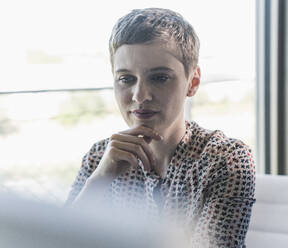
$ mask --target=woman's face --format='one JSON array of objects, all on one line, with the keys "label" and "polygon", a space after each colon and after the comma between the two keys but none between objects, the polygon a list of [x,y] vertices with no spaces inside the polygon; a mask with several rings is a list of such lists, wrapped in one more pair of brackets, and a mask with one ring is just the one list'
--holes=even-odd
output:
[{"label": "woman's face", "polygon": [[114,91],[115,97],[122,115],[129,127],[138,125],[142,125],[153,128],[161,134],[167,130],[173,131],[179,125],[183,126],[184,120],[184,104],[189,88],[189,79],[186,78],[183,64],[176,58],[176,50],[174,45],[168,43],[153,42],[155,43],[147,44],[123,45],[118,48],[114,56]]}]

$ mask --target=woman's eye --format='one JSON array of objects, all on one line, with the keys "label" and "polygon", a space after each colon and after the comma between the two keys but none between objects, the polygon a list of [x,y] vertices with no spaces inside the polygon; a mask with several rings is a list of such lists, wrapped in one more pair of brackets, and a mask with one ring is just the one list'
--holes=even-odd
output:
[{"label": "woman's eye", "polygon": [[119,79],[120,82],[126,84],[127,83],[131,83],[135,81],[135,77],[131,76],[120,76]]},{"label": "woman's eye", "polygon": [[167,75],[153,75],[150,79],[155,82],[163,83],[169,80],[171,78]]}]

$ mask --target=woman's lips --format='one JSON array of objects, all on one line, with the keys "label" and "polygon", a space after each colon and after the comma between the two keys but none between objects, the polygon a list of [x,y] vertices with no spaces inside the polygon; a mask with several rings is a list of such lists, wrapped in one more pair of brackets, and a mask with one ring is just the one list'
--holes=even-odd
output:
[{"label": "woman's lips", "polygon": [[148,110],[136,110],[131,112],[139,119],[147,119],[151,118],[158,113],[156,111]]}]

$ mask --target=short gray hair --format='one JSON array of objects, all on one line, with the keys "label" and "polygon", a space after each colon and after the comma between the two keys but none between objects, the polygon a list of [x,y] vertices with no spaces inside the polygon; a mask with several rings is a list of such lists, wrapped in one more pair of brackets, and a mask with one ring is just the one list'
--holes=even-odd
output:
[{"label": "short gray hair", "polygon": [[109,41],[110,61],[113,69],[114,54],[119,47],[125,44],[136,44],[147,43],[162,39],[167,41],[172,40],[174,41],[179,51],[179,55],[180,60],[184,66],[186,76],[190,74],[191,68],[195,69],[198,64],[200,41],[191,24],[188,22],[178,13],[168,9],[156,8],[147,8],[143,9],[135,9],[126,15],[120,18],[114,26]]}]

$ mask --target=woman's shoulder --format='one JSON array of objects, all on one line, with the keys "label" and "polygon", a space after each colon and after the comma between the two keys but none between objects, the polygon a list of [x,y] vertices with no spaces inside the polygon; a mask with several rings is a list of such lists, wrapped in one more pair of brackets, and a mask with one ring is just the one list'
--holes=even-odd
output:
[{"label": "woman's shoulder", "polygon": [[243,155],[244,153],[250,156],[252,152],[250,147],[240,139],[228,137],[223,131],[217,129],[215,130],[211,130],[204,128],[200,126],[195,122],[190,122],[190,127],[192,135],[190,139],[197,143],[201,147],[202,153],[205,153],[224,156],[233,155]]},{"label": "woman's shoulder", "polygon": [[[248,197],[253,197],[255,181],[255,163],[252,152],[249,146],[239,139],[226,136],[223,131],[217,130],[211,131],[203,128],[196,124],[195,123],[194,129],[198,130],[196,133],[199,140],[199,136],[203,140],[201,152],[198,161],[198,169],[202,171],[199,174],[202,174],[202,179],[207,181],[209,186],[215,187],[219,183],[230,182],[230,184],[241,185],[247,185],[247,192],[251,192],[249,194],[243,193],[243,196]],[[231,189],[231,194],[235,192]],[[238,195],[242,195],[241,191]]]}]

